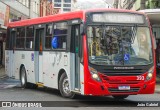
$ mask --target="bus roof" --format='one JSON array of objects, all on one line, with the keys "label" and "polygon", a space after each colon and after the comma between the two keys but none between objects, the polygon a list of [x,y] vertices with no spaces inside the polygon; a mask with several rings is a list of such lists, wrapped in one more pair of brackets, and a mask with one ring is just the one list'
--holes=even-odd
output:
[{"label": "bus roof", "polygon": [[143,14],[145,13],[135,11],[120,9],[111,9],[105,8],[107,9],[93,9],[85,10],[84,12],[84,10],[66,13],[53,15],[42,17],[41,17],[30,19],[18,21],[13,22],[9,23],[8,27],[14,27],[27,26],[37,24],[50,22],[67,20],[79,18],[80,19],[84,19],[85,21],[84,14],[84,13],[89,12],[99,12],[103,11],[101,12],[105,11],[118,12],[127,12],[132,13]]},{"label": "bus roof", "polygon": [[83,19],[83,11],[76,11],[78,12],[74,12],[59,14],[53,15],[42,17],[35,18],[31,19],[29,19],[18,21],[13,22],[9,23],[9,25],[7,26],[11,27],[15,27],[24,26],[37,24],[51,22],[56,21],[60,21],[65,20],[74,19],[78,18]]}]

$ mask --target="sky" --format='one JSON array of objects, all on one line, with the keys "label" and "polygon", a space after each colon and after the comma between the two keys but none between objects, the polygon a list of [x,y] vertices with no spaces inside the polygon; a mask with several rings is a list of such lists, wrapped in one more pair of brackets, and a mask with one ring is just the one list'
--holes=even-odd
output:
[{"label": "sky", "polygon": [[[85,9],[98,8],[107,8],[109,3],[109,6],[112,6],[114,0],[81,0],[77,0],[76,7],[78,9]],[[106,1],[107,3],[104,2]]]}]

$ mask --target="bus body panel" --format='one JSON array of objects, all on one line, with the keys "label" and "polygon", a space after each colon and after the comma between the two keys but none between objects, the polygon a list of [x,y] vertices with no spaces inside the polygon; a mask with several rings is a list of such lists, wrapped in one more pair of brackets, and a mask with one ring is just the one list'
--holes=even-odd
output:
[{"label": "bus body panel", "polygon": [[[80,93],[84,95],[96,95],[100,96],[107,95],[124,95],[129,94],[127,95],[134,94],[150,94],[154,93],[156,76],[156,71],[154,67],[153,78],[149,81],[142,81],[137,84],[130,84],[126,82],[127,83],[111,84],[107,82],[109,81],[97,81],[92,78],[91,75],[89,68],[88,50],[87,37],[85,34],[83,37],[83,63],[80,63]],[[62,68],[66,73],[69,79],[69,83],[71,86],[71,90],[74,91],[75,87],[75,73],[74,75],[75,70],[72,66],[74,65],[75,59],[72,58],[76,57],[74,53],[60,51],[50,51],[44,50],[46,51],[42,51],[41,62],[40,71],[41,69],[41,81],[44,85],[45,86],[58,89],[58,76],[59,72]],[[19,76],[20,66],[23,64],[25,67],[27,75],[27,81],[32,83],[36,83],[36,80],[35,69],[37,69],[36,65],[35,58],[36,57],[34,51],[21,51],[15,50],[14,56],[13,54],[12,56],[13,50],[6,50],[6,73],[11,76],[11,71],[15,71],[15,78],[19,80]],[[14,23],[10,23],[8,28],[13,27],[24,26],[42,24],[40,23],[56,22],[65,21],[79,18],[86,23],[86,19],[85,14],[88,12],[92,12],[111,11],[120,12],[135,13],[142,14],[142,13],[130,11],[123,10],[105,9],[102,9],[98,10],[94,10],[84,11],[74,12],[63,14],[52,16],[45,17],[41,18],[37,18],[30,20],[19,21]],[[139,88],[139,91],[135,92],[111,92],[110,93],[109,88],[117,90],[120,85],[128,85],[132,88]],[[136,78],[136,76],[132,77],[126,76],[110,76],[110,79],[114,80],[115,79],[123,79],[124,81],[127,79],[131,79],[131,80]],[[141,74],[145,77],[147,73],[146,73]],[[154,62],[155,60],[155,52],[154,55]],[[15,63],[13,60],[15,57]],[[11,66],[15,64],[15,67]],[[153,44],[153,39],[152,42]],[[155,66],[155,61],[154,64]],[[103,73],[98,73],[101,74]]]},{"label": "bus body panel", "polygon": [[[140,94],[153,94],[155,89],[155,86],[156,82],[154,77],[149,81],[139,81],[139,83],[136,83],[136,77],[137,76],[111,76],[108,81],[102,80],[102,82],[98,82],[92,79],[90,75],[90,78],[87,79],[87,82],[85,79],[85,94],[88,95],[96,95],[94,96],[99,95],[97,96],[102,95],[124,95],[126,94],[131,95],[135,94],[133,95]],[[130,90],[128,91],[121,92],[118,88],[120,86],[130,86]],[[114,81],[114,83],[113,84],[110,82]],[[90,73],[91,72],[88,72],[88,76]],[[143,75],[146,77],[146,74]],[[155,76],[155,71],[154,74]],[[133,80],[134,78],[135,80]],[[135,81],[135,85],[134,83]]]},{"label": "bus body panel", "polygon": [[69,60],[70,56],[70,53],[68,52],[62,52],[48,51],[50,52],[44,51],[43,54],[43,70],[44,86],[45,86],[58,89],[58,75],[61,69],[65,70],[66,73],[69,79],[70,73],[70,58]]},{"label": "bus body panel", "polygon": [[84,78],[85,74],[84,69],[84,65],[82,64],[80,64],[80,83],[81,89],[80,87],[81,93],[82,95],[86,94],[84,92],[84,82],[85,82]]},{"label": "bus body panel", "polygon": [[[75,73],[75,65],[74,67],[75,63],[75,53],[70,53],[70,65],[74,65],[72,66],[70,66],[70,73]],[[75,74],[71,74],[70,77],[70,89],[73,90],[75,89]]]},{"label": "bus body panel", "polygon": [[13,73],[14,65],[13,58],[14,60],[13,51],[11,50],[6,50],[5,53],[5,71],[7,75],[7,76],[12,77],[14,77],[14,71]]},{"label": "bus body panel", "polygon": [[[124,95],[129,94],[127,95],[146,94],[153,94],[155,90],[156,77],[155,60],[155,53],[153,49],[153,65],[154,69],[153,72],[153,76],[151,80],[147,81],[146,82],[146,77],[148,72],[142,74],[141,76],[144,76],[144,80],[136,84],[131,84],[126,81],[127,80],[132,80],[132,77],[124,76],[111,76],[109,77],[114,79],[114,78],[122,80],[122,82],[124,81],[123,85],[120,81],[118,85],[118,81],[117,79],[117,84],[111,84],[107,82],[99,81],[94,80],[91,75],[91,73],[89,69],[88,48],[87,40],[87,36],[85,35],[83,39],[83,44],[84,42],[83,48],[84,53],[83,55],[87,57],[84,57],[84,90],[84,94],[87,95],[99,95],[97,96],[104,95]],[[129,91],[125,91],[123,92],[118,89],[119,86],[122,86],[120,85],[125,86],[130,86],[130,90]],[[152,40],[152,48],[154,43],[153,41],[153,38],[151,30],[150,31],[150,36]],[[135,81],[137,77],[138,76],[133,76]],[[113,93],[112,90],[115,90]],[[104,73],[100,73],[98,74],[102,74]],[[138,90],[135,89],[139,88],[138,89]],[[101,77],[100,79],[102,80]],[[110,88],[110,92],[109,90]],[[149,27],[150,29],[150,26]],[[105,74],[104,75],[105,77]]]},{"label": "bus body panel", "polygon": [[16,78],[15,77],[15,52],[14,54],[13,50],[6,50],[6,55],[5,53],[6,57],[6,65],[5,66],[6,70],[6,74],[10,77]]},{"label": "bus body panel", "polygon": [[24,51],[18,50],[20,51],[16,50],[15,51],[15,77],[16,79],[20,79],[20,69],[21,65],[24,65],[26,72],[27,78],[27,82],[34,83],[35,83],[35,79],[34,68],[34,55],[33,57],[34,51]]}]

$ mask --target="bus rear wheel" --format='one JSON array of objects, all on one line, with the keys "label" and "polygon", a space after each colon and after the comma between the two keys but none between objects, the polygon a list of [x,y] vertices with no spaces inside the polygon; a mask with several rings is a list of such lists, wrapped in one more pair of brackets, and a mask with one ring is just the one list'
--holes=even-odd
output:
[{"label": "bus rear wheel", "polygon": [[114,99],[119,99],[117,100],[121,99],[124,99],[128,97],[130,95],[113,95]]},{"label": "bus rear wheel", "polygon": [[27,79],[25,67],[23,66],[20,71],[20,75],[21,87],[23,88],[27,88]]},{"label": "bus rear wheel", "polygon": [[60,78],[59,83],[59,89],[62,96],[66,98],[74,98],[75,94],[76,93],[73,93],[70,89],[70,87],[67,75],[65,74],[67,73],[63,73]]}]

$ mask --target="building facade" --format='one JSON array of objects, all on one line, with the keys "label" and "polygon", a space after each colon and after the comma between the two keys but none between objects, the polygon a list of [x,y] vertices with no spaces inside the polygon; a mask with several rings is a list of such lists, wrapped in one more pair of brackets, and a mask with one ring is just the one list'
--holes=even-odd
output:
[{"label": "building facade", "polygon": [[76,1],[77,0],[52,0],[53,4],[54,4],[54,8],[55,10],[59,10],[60,13],[73,11],[74,9],[74,5]]},{"label": "building facade", "polygon": [[4,64],[4,59],[3,61],[4,57],[4,55],[5,45],[4,47],[5,43],[4,43],[6,36],[6,32],[7,26],[9,22],[9,13],[10,9],[9,6],[8,6],[0,1],[0,65]]},{"label": "building facade", "polygon": [[54,10],[54,5],[52,1],[53,0],[40,0],[40,17],[51,15],[58,14],[59,12],[59,10]]},{"label": "building facade", "polygon": [[27,19],[32,18],[39,17],[39,10],[40,0],[0,0],[0,65],[4,65],[5,53],[5,42],[7,34],[6,35],[7,31],[7,26],[9,22],[14,22],[12,21]]},{"label": "building facade", "polygon": [[13,19],[21,19],[21,20],[30,18],[34,18],[39,16],[39,10],[40,0],[0,0],[4,3],[10,7],[10,21]]},{"label": "building facade", "polygon": [[113,4],[115,8],[128,9],[136,10],[139,11],[137,10],[152,9],[159,9],[160,7],[160,1],[158,0],[114,0],[114,4]]}]

